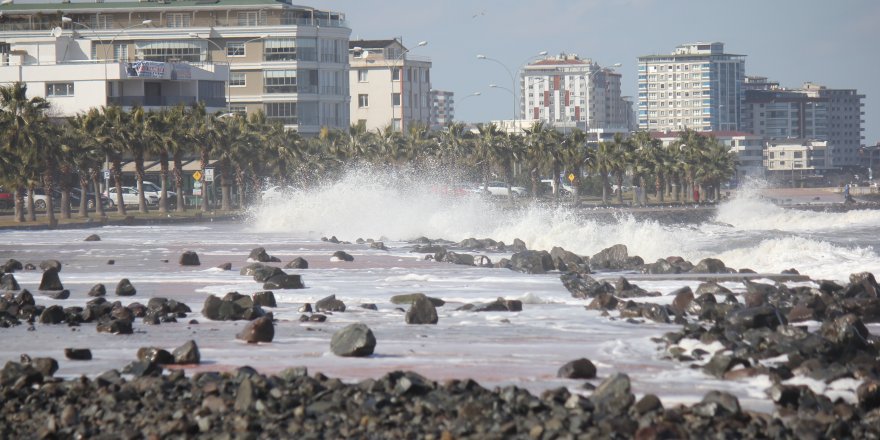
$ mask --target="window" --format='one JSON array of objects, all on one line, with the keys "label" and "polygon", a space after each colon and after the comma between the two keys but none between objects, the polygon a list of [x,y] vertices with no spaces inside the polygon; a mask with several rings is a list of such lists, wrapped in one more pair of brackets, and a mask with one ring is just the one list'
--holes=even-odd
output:
[{"label": "window", "polygon": [[358,97],[358,107],[361,108],[365,108],[369,107],[369,102],[368,95],[366,94],[359,94]]},{"label": "window", "polygon": [[53,97],[74,96],[74,83],[46,83],[46,97]]},{"label": "window", "polygon": [[400,68],[395,67],[393,68],[392,69],[392,81],[399,81],[400,79]]},{"label": "window", "polygon": [[114,27],[113,16],[111,15],[97,14],[94,16],[89,17],[89,21],[88,25],[93,29],[109,29]]},{"label": "window", "polygon": [[296,39],[292,38],[274,38],[272,39],[267,39],[264,44],[264,61],[296,61]]},{"label": "window", "polygon": [[226,55],[230,57],[233,56],[245,56],[245,42],[227,42],[226,47]]},{"label": "window", "polygon": [[280,122],[285,125],[295,125],[298,123],[297,114],[297,103],[293,102],[274,102],[270,103],[265,103],[267,120]]},{"label": "window", "polygon": [[297,93],[297,70],[272,70],[263,72],[264,80],[264,93]]},{"label": "window", "polygon": [[392,93],[392,105],[395,106],[400,106],[401,102],[401,97],[400,93]]},{"label": "window", "polygon": [[229,112],[235,114],[246,114],[246,105],[241,105],[235,104],[237,105],[230,105],[229,108]]},{"label": "window", "polygon": [[114,60],[128,61],[128,44],[114,44],[113,50],[114,52]]},{"label": "window", "polygon": [[184,13],[168,13],[166,17],[166,23],[167,27],[173,28],[190,27],[190,14]]},{"label": "window", "polygon": [[366,82],[367,80],[367,75],[368,73],[367,69],[359,69],[358,72],[358,81],[361,82]]},{"label": "window", "polygon": [[262,24],[260,18],[259,12],[255,11],[250,11],[246,12],[238,12],[238,26],[257,26]]},{"label": "window", "polygon": [[246,86],[246,73],[242,72],[231,72],[229,80],[230,84],[229,83],[230,87],[242,87]]},{"label": "window", "polygon": [[166,62],[175,61],[198,62],[204,61],[205,54],[207,50],[207,41],[199,41],[181,40],[173,41],[160,41],[136,42],[136,58],[144,60]]}]

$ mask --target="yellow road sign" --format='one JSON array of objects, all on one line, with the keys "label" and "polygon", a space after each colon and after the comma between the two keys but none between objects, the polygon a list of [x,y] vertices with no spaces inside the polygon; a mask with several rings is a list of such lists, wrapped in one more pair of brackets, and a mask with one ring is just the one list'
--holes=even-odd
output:
[{"label": "yellow road sign", "polygon": [[571,172],[568,176],[568,180],[571,182],[573,182],[574,181],[576,176],[572,173]]},{"label": "yellow road sign", "polygon": [[193,173],[193,177],[196,181],[200,181],[202,176],[202,173],[198,170]]}]

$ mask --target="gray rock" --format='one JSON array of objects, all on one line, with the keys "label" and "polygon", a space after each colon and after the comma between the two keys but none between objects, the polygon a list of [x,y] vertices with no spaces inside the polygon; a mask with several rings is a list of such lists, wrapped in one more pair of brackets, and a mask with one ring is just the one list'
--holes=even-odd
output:
[{"label": "gray rock", "polygon": [[64,289],[58,274],[58,270],[53,267],[48,267],[43,273],[40,285],[38,290],[45,291],[59,291]]},{"label": "gray rock", "polygon": [[474,266],[475,264],[475,260],[473,255],[469,254],[452,252],[453,251],[445,251],[443,252],[439,252],[434,255],[435,261],[439,262],[443,262],[455,264],[459,265]]},{"label": "gray rock", "polygon": [[117,334],[132,334],[133,332],[132,325],[131,321],[119,319],[114,319],[109,321],[104,322],[97,325],[96,330],[99,332]]},{"label": "gray rock", "polygon": [[184,364],[182,365],[196,364],[200,364],[200,352],[196,343],[194,340],[190,340],[174,350],[173,349],[172,355],[173,355],[175,364]]},{"label": "gray rock", "polygon": [[596,388],[591,397],[598,413],[609,415],[624,415],[630,407],[635,401],[635,397],[631,391],[631,383],[628,375],[621,373],[615,373],[607,378]]},{"label": "gray rock", "polygon": [[161,376],[163,370],[161,366],[148,361],[134,361],[123,368],[122,372],[125,374],[129,374],[136,377]]},{"label": "gray rock", "polygon": [[60,300],[68,299],[70,296],[70,291],[66,289],[62,289],[64,290],[54,291],[48,291],[42,292],[51,298],[53,299]]},{"label": "gray rock", "polygon": [[590,273],[589,266],[584,260],[583,258],[572,252],[566,250],[560,247],[553,247],[550,252],[553,263],[556,269],[562,272],[571,271],[575,271],[583,273]]},{"label": "gray rock", "polygon": [[263,285],[263,289],[271,290],[284,289],[301,289],[305,288],[300,274],[291,274],[281,273],[273,276],[265,281]]},{"label": "gray rock", "polygon": [[572,379],[592,379],[596,377],[596,373],[597,371],[595,365],[588,359],[584,358],[580,358],[567,363],[560,368],[557,373],[557,377]]},{"label": "gray rock", "polygon": [[286,265],[285,264],[284,268],[289,269],[308,269],[309,266],[307,260],[301,257],[297,257]]},{"label": "gray rock", "polygon": [[[284,276],[287,274],[280,268],[260,263],[255,263],[247,266],[249,274],[253,276],[254,281],[259,282],[265,282],[277,276]],[[245,272],[245,269],[241,270]]]},{"label": "gray rock", "polygon": [[199,257],[197,253],[193,251],[186,251],[180,256],[179,263],[182,266],[200,266],[200,261]]},{"label": "gray rock", "polygon": [[38,322],[42,324],[58,324],[62,322],[66,319],[66,315],[62,307],[57,305],[53,305],[45,308],[42,312],[39,317]]},{"label": "gray rock", "polygon": [[85,241],[101,241],[101,238],[96,234],[92,234],[90,235],[83,240]]},{"label": "gray rock", "polygon": [[510,259],[510,269],[521,272],[531,274],[543,274],[551,270],[555,270],[554,261],[550,254],[545,251],[522,251],[512,255]]},{"label": "gray rock", "polygon": [[275,299],[273,291],[264,291],[262,292],[257,292],[253,294],[253,303],[265,307],[277,307],[277,303]]},{"label": "gray rock", "polygon": [[626,246],[622,244],[618,244],[605,249],[590,257],[588,264],[593,269],[617,270],[628,269],[633,269],[643,265],[644,261],[639,257],[630,257]]},{"label": "gray rock", "polygon": [[432,302],[424,295],[419,295],[412,303],[411,308],[406,312],[405,320],[407,324],[437,324],[438,320],[438,317],[436,309]]},{"label": "gray rock", "polygon": [[704,282],[699,285],[695,293],[696,296],[701,296],[705,294],[720,295],[727,295],[733,293],[730,290],[720,285],[715,282]]},{"label": "gray rock", "polygon": [[560,275],[562,283],[574,298],[594,298],[604,293],[611,294],[615,292],[615,287],[604,281],[597,281],[589,275],[575,272],[570,272]]},{"label": "gray rock", "polygon": [[675,297],[671,305],[671,307],[677,314],[682,315],[688,311],[695,298],[693,291],[691,290],[689,286],[685,286],[671,293],[670,295],[674,295]]},{"label": "gray rock", "polygon": [[232,268],[232,263],[230,262],[225,262],[215,267],[225,271],[230,271]]},{"label": "gray rock", "polygon": [[729,273],[733,270],[729,270],[721,260],[712,258],[707,258],[700,261],[691,271],[693,273]]},{"label": "gray rock", "polygon": [[121,296],[134,296],[136,293],[136,289],[127,278],[122,278],[119,282],[116,287],[116,295]]},{"label": "gray rock", "polygon": [[175,364],[175,357],[169,351],[156,347],[141,347],[137,353],[137,360],[142,361],[163,365]]},{"label": "gray rock", "polygon": [[274,258],[267,254],[265,248],[261,247],[253,248],[248,257],[249,260],[259,262],[268,262],[279,261],[276,259],[272,259]]},{"label": "gray rock", "polygon": [[88,293],[89,296],[94,297],[102,297],[106,295],[106,288],[104,284],[100,283],[98,283],[92,287]]},{"label": "gray rock", "polygon": [[0,276],[0,289],[8,291],[17,291],[21,290],[20,286],[12,273],[5,273]]},{"label": "gray rock", "polygon": [[320,312],[344,312],[346,308],[345,304],[340,300],[336,299],[335,295],[331,295],[320,300],[315,303],[315,311]]},{"label": "gray rock", "polygon": [[354,323],[338,331],[332,336],[331,343],[331,351],[338,356],[347,357],[363,357],[373,354],[376,344],[376,340],[371,330],[366,325],[359,323]]},{"label": "gray rock", "polygon": [[715,377],[722,378],[726,372],[738,365],[749,367],[750,363],[746,360],[724,352],[716,353],[703,367],[703,371]]},{"label": "gray rock", "polygon": [[702,417],[713,418],[740,415],[741,408],[737,397],[729,393],[717,391],[714,390],[707,393],[701,402],[693,408],[694,412]]},{"label": "gray rock", "polygon": [[866,380],[857,388],[856,393],[859,407],[866,412],[880,408],[880,381],[876,380]]},{"label": "gray rock", "polygon": [[90,350],[86,348],[82,349],[78,348],[64,348],[65,358],[72,360],[92,360],[92,354]]},{"label": "gray rock", "polygon": [[237,339],[242,340],[248,343],[257,343],[262,342],[267,343],[272,341],[274,337],[274,324],[271,316],[263,316],[248,323],[243,330],[236,335]]},{"label": "gray rock", "polygon": [[59,274],[62,269],[62,264],[59,260],[52,259],[42,261],[39,265],[40,269],[44,271],[51,267],[55,269]]},{"label": "gray rock", "polygon": [[347,253],[343,251],[336,251],[332,256],[332,258],[334,258],[340,261],[350,262],[354,261],[354,257]]}]

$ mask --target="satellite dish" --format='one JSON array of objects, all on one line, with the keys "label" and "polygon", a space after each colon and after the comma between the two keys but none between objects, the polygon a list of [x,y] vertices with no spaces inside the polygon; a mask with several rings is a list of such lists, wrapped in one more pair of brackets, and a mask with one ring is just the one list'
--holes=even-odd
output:
[{"label": "satellite dish", "polygon": [[53,37],[57,38],[62,36],[63,32],[62,28],[60,27],[55,27],[52,31],[51,33]]}]

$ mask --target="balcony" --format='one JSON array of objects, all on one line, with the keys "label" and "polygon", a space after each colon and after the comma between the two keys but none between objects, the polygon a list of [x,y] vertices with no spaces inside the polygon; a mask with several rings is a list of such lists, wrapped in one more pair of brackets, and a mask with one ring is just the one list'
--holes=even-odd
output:
[{"label": "balcony", "polygon": [[[108,97],[108,104],[126,107],[140,106],[145,107],[156,106],[154,107],[175,106],[179,104],[189,105],[194,104],[198,101],[195,96],[119,96],[115,97]],[[225,99],[219,98],[202,98],[198,100],[204,102],[207,107],[226,107],[226,103]]]}]

